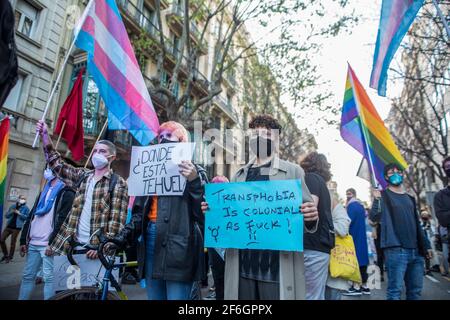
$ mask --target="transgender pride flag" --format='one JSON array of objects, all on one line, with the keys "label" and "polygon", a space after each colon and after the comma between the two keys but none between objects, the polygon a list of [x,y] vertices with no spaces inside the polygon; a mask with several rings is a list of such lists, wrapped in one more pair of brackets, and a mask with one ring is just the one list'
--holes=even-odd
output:
[{"label": "transgender pride flag", "polygon": [[114,0],[91,0],[85,10],[79,24],[75,29],[76,46],[88,52],[87,68],[96,84],[108,110],[108,126],[110,130],[128,130],[141,145],[148,145],[157,134],[159,122],[128,36],[117,6]]},{"label": "transgender pride flag", "polygon": [[419,10],[423,4],[424,0],[383,0],[379,26],[376,44],[370,83],[370,88],[377,89],[380,96],[386,96],[387,71],[392,60],[403,38],[416,16]]}]

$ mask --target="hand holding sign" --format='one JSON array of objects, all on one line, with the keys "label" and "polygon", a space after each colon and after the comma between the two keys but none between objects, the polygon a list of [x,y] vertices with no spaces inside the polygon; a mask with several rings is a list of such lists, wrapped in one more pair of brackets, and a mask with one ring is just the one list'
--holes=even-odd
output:
[{"label": "hand holding sign", "polygon": [[301,185],[299,180],[282,180],[278,181],[267,181],[211,184],[207,184],[205,192],[206,202],[202,203],[203,213],[207,210],[205,228],[205,247],[248,249],[262,249],[296,251],[303,251],[303,216],[300,211],[302,199]]},{"label": "hand holding sign", "polygon": [[197,170],[196,169],[192,162],[188,161],[182,161],[180,165],[179,163],[180,172],[188,181],[192,181],[196,179],[198,176]]},{"label": "hand holding sign", "polygon": [[129,196],[140,196],[157,195],[161,196],[182,195],[186,185],[186,178],[191,179],[195,179],[197,173],[194,165],[189,161],[192,159],[195,143],[165,143],[157,145],[144,147],[133,147],[132,151],[130,167],[130,175],[128,181]]}]

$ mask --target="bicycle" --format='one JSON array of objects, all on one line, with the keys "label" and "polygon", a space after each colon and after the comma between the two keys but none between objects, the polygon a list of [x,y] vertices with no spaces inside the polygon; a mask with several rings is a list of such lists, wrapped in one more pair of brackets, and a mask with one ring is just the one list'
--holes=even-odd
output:
[{"label": "bicycle", "polygon": [[[113,239],[104,239],[97,248],[90,245],[84,245],[85,248],[89,250],[97,250],[99,259],[105,270],[105,271],[102,281],[97,281],[96,286],[87,286],[76,289],[70,289],[62,291],[54,295],[50,300],[128,300],[128,298],[115,278],[112,272],[116,269],[127,267],[137,267],[137,261],[115,263],[116,256],[114,252],[108,255],[109,258],[105,257],[104,253],[105,245],[109,243],[113,244],[116,248],[121,246]],[[82,245],[72,239],[69,242],[70,246],[67,255],[69,262],[74,266],[78,266],[73,257],[74,248]],[[117,291],[114,293],[109,291],[110,284]]]}]

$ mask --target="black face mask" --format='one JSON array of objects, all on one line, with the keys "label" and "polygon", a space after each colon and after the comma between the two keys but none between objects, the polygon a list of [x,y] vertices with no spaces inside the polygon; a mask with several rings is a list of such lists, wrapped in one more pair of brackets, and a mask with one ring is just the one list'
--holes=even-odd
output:
[{"label": "black face mask", "polygon": [[261,156],[265,156],[269,157],[271,156],[273,151],[272,140],[258,136],[258,137],[250,139],[249,144],[250,148],[256,155],[259,159]]},{"label": "black face mask", "polygon": [[162,140],[161,138],[160,144],[169,143],[177,143],[180,141],[172,141],[168,139],[164,138]]}]

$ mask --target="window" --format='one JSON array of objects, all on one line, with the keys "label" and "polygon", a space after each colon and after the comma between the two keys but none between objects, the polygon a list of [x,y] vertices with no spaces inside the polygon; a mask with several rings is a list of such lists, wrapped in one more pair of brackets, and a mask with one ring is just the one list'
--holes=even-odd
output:
[{"label": "window", "polygon": [[15,11],[15,27],[17,31],[31,38],[33,37],[33,34],[37,25],[39,13],[39,9],[38,9],[27,2],[23,0],[18,0]]},{"label": "window", "polygon": [[194,98],[192,95],[187,101],[184,106],[184,112],[185,114],[189,114],[192,110],[194,103]]},{"label": "window", "polygon": [[18,80],[16,84],[9,94],[3,106],[12,111],[20,111],[19,105],[21,94],[22,96],[22,89],[25,78],[25,76],[21,74],[19,74]]},{"label": "window", "polygon": [[228,95],[227,93],[227,106],[231,108],[232,106],[232,99],[231,95]]},{"label": "window", "polygon": [[146,30],[153,32],[153,28],[155,24],[155,12],[149,7],[144,4],[142,11],[143,13],[140,17],[140,25]]},{"label": "window", "polygon": [[180,53],[180,41],[179,37],[178,37],[174,34],[173,33],[172,42],[172,54],[176,57],[174,58],[178,58]]}]

